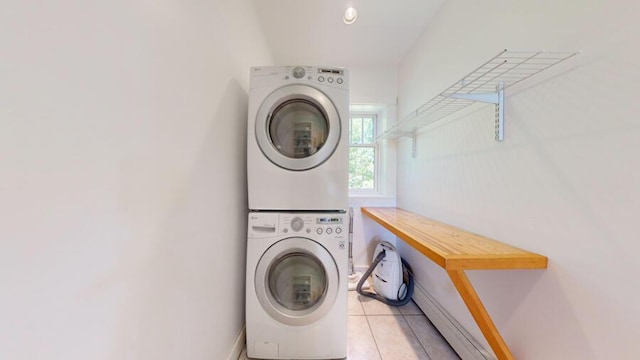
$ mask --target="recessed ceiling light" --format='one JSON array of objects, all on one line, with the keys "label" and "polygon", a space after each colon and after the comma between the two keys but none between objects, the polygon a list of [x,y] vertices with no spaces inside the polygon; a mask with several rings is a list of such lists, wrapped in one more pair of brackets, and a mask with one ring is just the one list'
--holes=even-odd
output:
[{"label": "recessed ceiling light", "polygon": [[350,25],[354,23],[356,21],[357,17],[357,13],[356,9],[352,7],[348,7],[345,11],[344,13],[343,20],[345,24]]}]

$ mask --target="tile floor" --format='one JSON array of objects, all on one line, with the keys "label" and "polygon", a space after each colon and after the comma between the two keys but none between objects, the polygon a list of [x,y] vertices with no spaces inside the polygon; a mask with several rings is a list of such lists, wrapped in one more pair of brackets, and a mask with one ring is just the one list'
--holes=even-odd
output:
[{"label": "tile floor", "polygon": [[[348,326],[348,360],[460,360],[460,358],[416,305],[412,302],[400,308],[388,306],[376,300],[361,296],[354,291],[349,291]],[[247,359],[245,351],[239,356],[239,360]]]}]

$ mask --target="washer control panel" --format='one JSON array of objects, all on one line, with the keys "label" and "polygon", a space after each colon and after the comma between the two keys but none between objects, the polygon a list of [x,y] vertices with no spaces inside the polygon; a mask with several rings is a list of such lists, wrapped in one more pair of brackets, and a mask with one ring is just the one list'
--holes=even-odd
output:
[{"label": "washer control panel", "polygon": [[280,225],[279,234],[311,234],[328,236],[326,235],[340,235],[345,231],[348,220],[345,214],[306,214],[302,213],[290,214],[284,214],[280,213]]},{"label": "washer control panel", "polygon": [[281,236],[298,236],[314,238],[321,237],[335,239],[341,243],[340,247],[344,246],[344,242],[348,231],[348,215],[343,213],[330,214],[312,213],[281,213],[259,212],[253,212],[249,214],[249,223],[248,236],[255,238]]}]

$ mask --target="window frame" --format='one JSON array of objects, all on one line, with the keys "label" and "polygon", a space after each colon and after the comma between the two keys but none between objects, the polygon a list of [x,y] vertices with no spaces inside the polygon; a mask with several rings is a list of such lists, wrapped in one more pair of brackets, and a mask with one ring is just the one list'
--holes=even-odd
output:
[{"label": "window frame", "polygon": [[[381,176],[380,165],[380,147],[376,139],[379,127],[379,113],[372,111],[350,111],[349,116],[349,155],[350,155],[352,147],[359,148],[373,148],[374,154],[373,188],[352,188],[350,186],[348,190],[350,195],[375,195],[380,193],[380,180]],[[363,142],[355,144],[351,142],[352,138],[352,118],[371,118],[373,122],[372,135],[372,142]],[[363,131],[361,139],[364,139],[364,133]]]},{"label": "window frame", "polygon": [[[355,204],[365,204],[372,199],[377,204],[381,199],[392,201],[388,204],[395,204],[397,179],[396,180],[397,166],[396,160],[397,150],[397,146],[396,141],[373,139],[377,146],[376,155],[376,179],[375,190],[366,190],[350,189],[348,194],[350,203]],[[349,121],[352,115],[376,114],[375,134],[378,135],[385,129],[387,129],[396,123],[397,109],[397,103],[350,103],[349,108]]]}]

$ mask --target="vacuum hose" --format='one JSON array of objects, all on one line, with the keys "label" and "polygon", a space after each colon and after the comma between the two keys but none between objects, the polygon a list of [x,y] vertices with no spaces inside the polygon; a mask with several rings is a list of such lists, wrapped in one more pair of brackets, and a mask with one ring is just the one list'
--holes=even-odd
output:
[{"label": "vacuum hose", "polygon": [[411,300],[414,290],[414,282],[412,270],[407,262],[401,258],[401,260],[403,267],[403,277],[405,280],[407,290],[404,297],[399,300],[388,299],[375,293],[364,291],[362,289],[363,284],[369,277],[379,263],[383,260],[386,255],[386,251],[383,248],[376,257],[371,265],[361,278],[357,285],[356,290],[360,295],[372,298],[392,306],[402,306],[407,304]]}]

